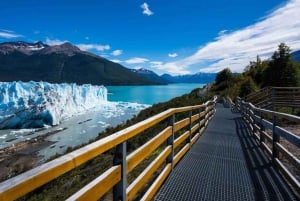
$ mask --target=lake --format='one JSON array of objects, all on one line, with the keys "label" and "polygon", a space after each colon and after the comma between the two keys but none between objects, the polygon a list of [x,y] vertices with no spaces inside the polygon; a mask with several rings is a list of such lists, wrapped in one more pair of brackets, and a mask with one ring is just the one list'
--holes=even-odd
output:
[{"label": "lake", "polygon": [[135,115],[139,113],[139,111],[153,104],[167,101],[175,97],[188,93],[194,89],[204,86],[206,84],[171,84],[169,85],[145,86],[108,86],[108,104],[95,111],[88,111],[87,113],[75,116],[63,122],[57,126],[42,130],[38,129],[20,129],[0,130],[0,148],[7,147],[19,142],[31,139],[49,132],[60,130],[57,134],[48,136],[46,139],[55,143],[39,152],[42,161],[58,153],[61,154],[69,147],[73,147],[88,142],[98,136],[99,133],[103,131],[109,126],[115,126],[131,118]]},{"label": "lake", "polygon": [[108,101],[120,101],[137,103],[142,104],[147,104],[151,105],[156,103],[163,102],[167,101],[175,97],[177,97],[190,92],[194,89],[203,87],[206,84],[187,84],[182,83],[182,84],[157,85],[145,86],[107,86],[108,92]]}]

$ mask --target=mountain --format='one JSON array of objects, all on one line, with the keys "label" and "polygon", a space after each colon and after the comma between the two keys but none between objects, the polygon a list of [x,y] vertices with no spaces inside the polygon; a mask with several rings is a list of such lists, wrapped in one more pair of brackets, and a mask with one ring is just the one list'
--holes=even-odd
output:
[{"label": "mountain", "polygon": [[142,68],[138,69],[131,69],[131,71],[141,76],[147,78],[145,79],[151,80],[157,83],[163,84],[167,84],[168,82],[168,81],[164,79],[152,71],[151,71],[147,69]]},{"label": "mountain", "polygon": [[164,74],[160,77],[162,78],[170,83],[209,83],[214,81],[216,76],[216,73],[204,73],[198,72],[200,73],[192,74],[183,75],[173,76],[168,74]]},{"label": "mountain", "polygon": [[300,50],[296,51],[291,54],[292,59],[299,63],[300,63]]},{"label": "mountain", "polygon": [[70,83],[101,85],[136,85],[159,84],[158,82],[152,81],[135,73],[119,64],[110,61],[106,59],[88,52],[82,51],[77,47],[69,43],[65,43],[61,45],[50,46],[42,43],[43,42],[31,43],[20,41],[16,42],[10,42],[0,43],[0,81],[46,81],[52,83],[61,83],[65,82]]}]

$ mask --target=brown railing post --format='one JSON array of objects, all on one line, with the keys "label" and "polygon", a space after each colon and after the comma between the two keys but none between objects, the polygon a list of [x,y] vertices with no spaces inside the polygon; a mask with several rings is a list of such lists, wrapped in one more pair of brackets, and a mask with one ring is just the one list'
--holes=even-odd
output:
[{"label": "brown railing post", "polygon": [[174,114],[170,117],[169,118],[168,126],[172,126],[172,135],[167,139],[167,143],[168,147],[170,144],[172,148],[172,150],[171,154],[167,157],[167,163],[171,163],[172,167],[173,170],[174,162],[173,163],[174,159],[173,161],[174,157],[174,133],[175,127],[174,129],[175,119],[175,114]]},{"label": "brown railing post", "polygon": [[127,186],[126,167],[126,151],[127,153],[126,146],[126,141],[122,143],[118,145],[117,145],[113,161],[113,165],[121,165],[121,181],[114,186],[113,191],[113,200],[116,201],[126,201],[126,190]]}]

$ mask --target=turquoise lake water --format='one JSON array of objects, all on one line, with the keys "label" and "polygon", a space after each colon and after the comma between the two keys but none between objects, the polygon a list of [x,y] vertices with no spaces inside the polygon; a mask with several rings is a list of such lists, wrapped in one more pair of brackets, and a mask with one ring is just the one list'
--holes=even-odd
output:
[{"label": "turquoise lake water", "polygon": [[156,103],[163,102],[167,101],[175,97],[177,97],[190,92],[194,89],[203,87],[206,84],[200,84],[176,84],[162,85],[140,86],[105,86],[108,90],[108,101],[118,101],[138,103],[143,104],[147,104],[151,105]]},{"label": "turquoise lake water", "polygon": [[71,147],[86,143],[90,140],[98,136],[98,134],[110,126],[115,126],[131,118],[135,115],[139,113],[139,111],[155,103],[164,102],[187,93],[190,93],[193,89],[202,87],[206,84],[171,84],[169,85],[143,86],[106,86],[108,90],[108,97],[109,105],[103,107],[99,110],[91,111],[81,115],[75,116],[61,123],[60,125],[39,131],[34,129],[22,129],[0,130],[0,149],[25,140],[29,140],[52,131],[62,130],[57,133],[46,138],[48,140],[55,143],[54,144],[39,151],[39,155],[41,156],[41,162],[58,153],[64,153],[67,147]]}]

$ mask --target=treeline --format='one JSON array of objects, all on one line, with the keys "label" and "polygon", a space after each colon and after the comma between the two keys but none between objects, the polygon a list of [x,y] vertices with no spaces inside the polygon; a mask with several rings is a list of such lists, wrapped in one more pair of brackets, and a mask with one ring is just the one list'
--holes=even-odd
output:
[{"label": "treeline", "polygon": [[238,96],[243,97],[264,87],[270,86],[277,87],[300,87],[300,64],[295,61],[291,58],[291,50],[286,44],[282,43],[278,47],[278,49],[273,54],[270,60],[266,60],[262,61],[258,55],[256,61],[251,61],[249,65],[245,68],[243,73],[239,74],[232,73],[230,69],[226,68],[218,73],[215,80],[215,83],[213,84],[211,92],[219,94],[222,96],[230,96],[233,100]]}]

